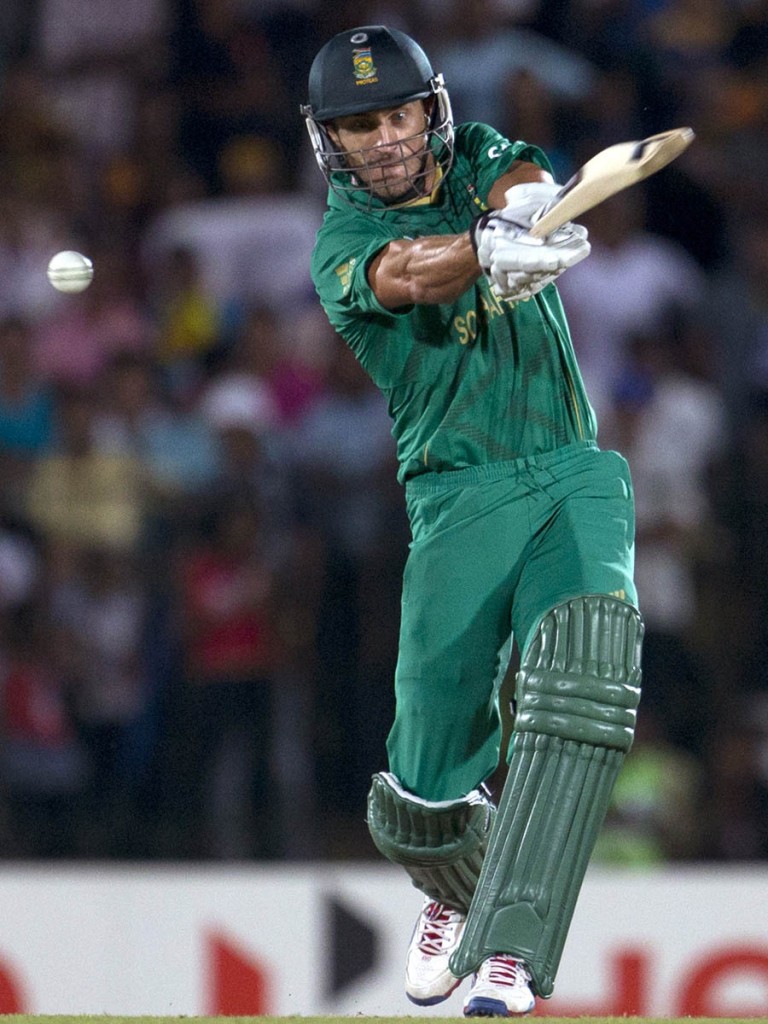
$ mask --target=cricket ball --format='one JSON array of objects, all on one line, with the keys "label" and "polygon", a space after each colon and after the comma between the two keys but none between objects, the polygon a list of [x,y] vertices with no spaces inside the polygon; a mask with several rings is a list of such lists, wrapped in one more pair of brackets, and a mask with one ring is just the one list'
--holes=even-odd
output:
[{"label": "cricket ball", "polygon": [[66,250],[58,253],[52,257],[48,265],[47,272],[48,279],[54,288],[61,292],[68,293],[76,293],[81,292],[87,288],[93,279],[93,266],[91,260],[78,252]]}]

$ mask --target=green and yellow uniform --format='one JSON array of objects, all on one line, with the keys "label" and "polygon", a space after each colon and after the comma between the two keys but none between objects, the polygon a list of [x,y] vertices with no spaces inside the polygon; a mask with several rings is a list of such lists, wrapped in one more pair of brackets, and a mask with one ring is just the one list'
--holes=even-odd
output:
[{"label": "green and yellow uniform", "polygon": [[512,634],[523,649],[546,611],[578,594],[609,594],[634,604],[632,572],[634,522],[631,485],[626,464],[619,454],[597,449],[595,418],[585,393],[557,290],[553,284],[527,302],[515,304],[496,297],[484,276],[453,303],[388,310],[379,304],[366,278],[371,261],[391,240],[464,232],[485,208],[491,185],[518,159],[550,169],[545,155],[536,147],[507,140],[489,126],[467,123],[456,128],[454,164],[429,198],[389,208],[374,201],[367,211],[347,204],[332,191],[311,264],[313,279],[329,319],[387,398],[413,536],[404,582],[400,650],[396,678],[397,713],[388,742],[390,768],[407,790],[431,801],[454,799],[470,792],[497,768],[501,733],[497,694],[508,664]]},{"label": "green and yellow uniform", "polygon": [[392,208],[379,204],[362,213],[331,192],[328,211],[318,237],[312,265],[313,277],[328,317],[389,401],[403,482],[423,473],[459,469],[549,452],[570,443],[595,439],[595,421],[584,391],[556,288],[547,288],[536,301],[514,304],[496,297],[484,276],[453,304],[407,307],[394,312],[381,307],[367,282],[366,271],[372,259],[388,242],[401,238],[462,233],[486,207],[485,199],[495,181],[515,160],[529,160],[549,169],[544,153],[532,146],[509,142],[485,124],[468,124],[457,127],[454,164],[431,200]]}]

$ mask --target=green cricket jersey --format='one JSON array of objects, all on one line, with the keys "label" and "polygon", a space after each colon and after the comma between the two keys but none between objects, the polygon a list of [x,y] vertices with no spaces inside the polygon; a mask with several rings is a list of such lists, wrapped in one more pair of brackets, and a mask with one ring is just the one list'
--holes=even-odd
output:
[{"label": "green cricket jersey", "polygon": [[454,303],[410,306],[391,311],[380,306],[367,280],[367,268],[378,252],[393,239],[461,233],[486,206],[492,184],[517,159],[529,160],[551,170],[542,151],[522,142],[510,142],[489,126],[472,122],[456,128],[454,164],[431,201],[391,208],[379,203],[366,212],[351,206],[330,190],[327,210],[312,257],[312,275],[319,297],[333,327],[343,337],[389,402],[402,482],[422,473],[458,469],[549,452],[575,441],[595,439],[595,418],[586,396],[557,290],[552,284],[528,302],[514,304],[496,297],[484,275]]}]

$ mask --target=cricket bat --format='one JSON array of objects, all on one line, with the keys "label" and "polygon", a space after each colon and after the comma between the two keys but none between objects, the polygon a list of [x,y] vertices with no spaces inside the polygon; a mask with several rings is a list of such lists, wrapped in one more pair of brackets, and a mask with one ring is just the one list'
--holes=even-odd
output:
[{"label": "cricket bat", "polygon": [[691,127],[681,127],[657,134],[642,140],[622,143],[606,148],[587,161],[567,182],[535,222],[528,233],[542,238],[622,190],[646,178],[660,170],[682,153],[696,137]]}]

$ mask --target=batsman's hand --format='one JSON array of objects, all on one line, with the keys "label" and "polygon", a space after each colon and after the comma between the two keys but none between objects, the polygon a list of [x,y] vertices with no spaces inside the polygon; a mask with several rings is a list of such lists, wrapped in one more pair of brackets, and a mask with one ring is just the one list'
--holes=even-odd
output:
[{"label": "batsman's hand", "polygon": [[586,227],[568,222],[544,239],[533,238],[528,232],[540,212],[559,193],[559,185],[544,183],[526,183],[509,189],[504,195],[509,204],[502,209],[489,211],[477,219],[470,232],[479,263],[497,295],[516,301],[525,301],[554,281],[565,270],[586,258],[590,251]]},{"label": "batsman's hand", "polygon": [[557,198],[562,186],[554,182],[526,182],[512,187],[505,191],[505,206],[500,210],[494,212],[528,229],[533,225],[545,208]]}]

